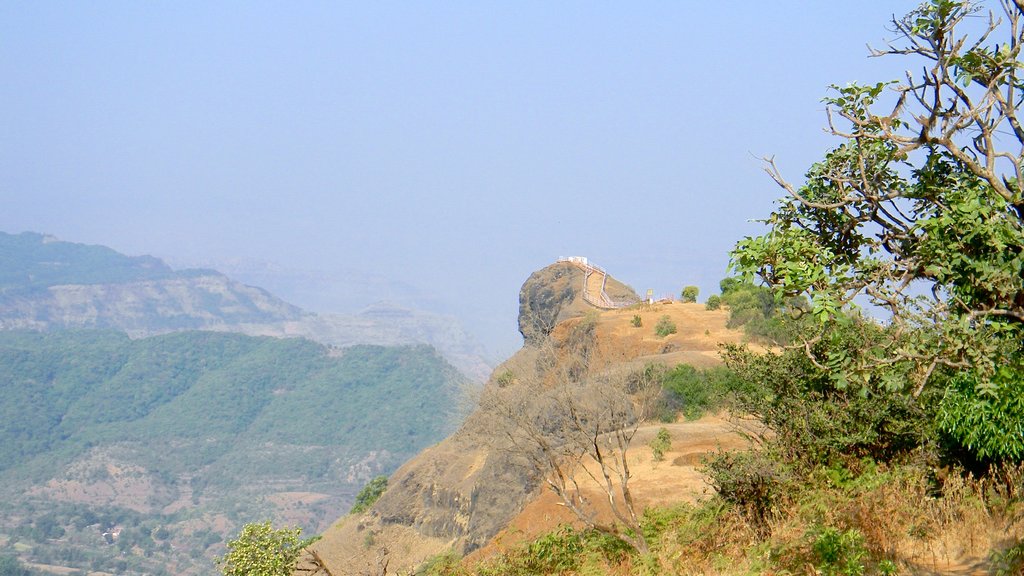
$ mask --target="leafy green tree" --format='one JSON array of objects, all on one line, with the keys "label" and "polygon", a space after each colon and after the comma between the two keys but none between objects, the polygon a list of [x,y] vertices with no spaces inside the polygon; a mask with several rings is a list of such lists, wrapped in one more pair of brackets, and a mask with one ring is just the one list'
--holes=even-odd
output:
[{"label": "leafy green tree", "polygon": [[361,513],[365,511],[377,501],[387,488],[388,478],[382,475],[374,478],[365,485],[356,496],[356,499],[350,513],[355,514]]},{"label": "leafy green tree", "polygon": [[718,295],[712,295],[707,298],[705,305],[706,310],[717,310],[721,308],[721,297]]},{"label": "leafy green tree", "polygon": [[294,568],[301,550],[312,541],[300,541],[301,528],[274,529],[269,521],[245,525],[238,538],[227,543],[228,553],[217,561],[224,576],[290,576]]},{"label": "leafy green tree", "polygon": [[696,302],[699,292],[699,288],[696,286],[685,286],[681,293],[681,298],[683,302],[690,303]]},{"label": "leafy green tree", "polygon": [[[983,26],[968,25],[980,10],[972,1],[931,0],[893,24],[900,38],[872,55],[915,58],[905,83],[884,82],[836,87],[826,100],[830,131],[842,142],[808,170],[803,186],[787,182],[772,159],[767,159],[766,171],[788,194],[767,220],[768,233],[739,242],[731,258],[746,282],[759,277],[773,290],[776,300],[802,294],[809,297],[816,328],[803,336],[805,350],[815,366],[828,368],[838,382],[864,386],[879,370],[893,375],[884,382],[891,392],[904,391],[917,398],[930,384],[947,383],[940,422],[945,431],[981,458],[1024,459],[1024,402],[1018,400],[1024,368],[1024,129],[1016,110],[1022,99],[1020,51],[1024,43],[1024,3],[1002,0],[1000,17],[991,14]],[[892,318],[883,342],[852,354],[832,346],[816,348],[829,325],[846,315],[857,300],[885,309]]]}]

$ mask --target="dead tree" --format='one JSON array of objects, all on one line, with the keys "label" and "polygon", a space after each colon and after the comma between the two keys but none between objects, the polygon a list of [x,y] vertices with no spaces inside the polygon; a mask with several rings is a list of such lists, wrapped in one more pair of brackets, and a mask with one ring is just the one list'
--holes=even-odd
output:
[{"label": "dead tree", "polygon": [[[632,440],[657,395],[659,384],[651,371],[639,371],[598,369],[593,364],[593,326],[584,319],[562,342],[546,342],[537,352],[536,364],[502,383],[488,388],[481,397],[481,409],[496,429],[496,445],[530,468],[538,477],[585,526],[620,538],[642,553],[649,551],[641,530],[638,513],[630,488],[631,475],[627,455]],[[587,498],[587,491],[600,494],[612,521],[600,519],[601,506]]]}]

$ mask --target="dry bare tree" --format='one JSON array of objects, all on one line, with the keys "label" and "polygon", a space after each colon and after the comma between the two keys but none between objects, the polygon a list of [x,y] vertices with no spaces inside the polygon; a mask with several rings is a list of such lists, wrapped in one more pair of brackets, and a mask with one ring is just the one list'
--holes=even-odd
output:
[{"label": "dry bare tree", "polygon": [[[533,471],[537,476],[585,526],[620,538],[643,554],[649,550],[640,528],[638,512],[630,488],[631,475],[627,455],[631,442],[661,388],[652,371],[600,368],[593,366],[593,324],[584,320],[561,342],[548,341],[537,350],[535,364],[488,388],[481,397],[481,409],[495,428],[497,445]],[[587,493],[601,494],[602,504],[589,500]]]}]

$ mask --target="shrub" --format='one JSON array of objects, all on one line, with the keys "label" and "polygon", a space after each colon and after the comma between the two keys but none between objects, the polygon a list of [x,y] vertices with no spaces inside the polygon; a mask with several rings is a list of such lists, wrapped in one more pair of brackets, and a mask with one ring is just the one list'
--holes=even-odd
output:
[{"label": "shrub", "polygon": [[705,306],[706,310],[717,310],[721,308],[721,297],[717,295],[711,295],[706,301]]},{"label": "shrub", "polygon": [[862,560],[867,554],[864,543],[864,536],[854,528],[842,532],[832,527],[825,527],[813,533],[814,541],[812,545],[812,550],[824,576],[859,576],[864,573],[865,567]]},{"label": "shrub", "polygon": [[269,521],[245,525],[238,538],[227,543],[228,553],[223,557],[216,560],[225,576],[290,576],[301,551],[311,540],[301,541],[299,537],[301,533],[301,528],[273,529]]},{"label": "shrub", "polygon": [[726,367],[716,367],[701,371],[687,364],[681,364],[664,374],[662,381],[663,391],[659,408],[659,418],[665,422],[673,422],[680,411],[687,420],[697,420],[709,411],[717,410],[724,407],[734,391],[744,389],[745,383]]},{"label": "shrub", "polygon": [[1024,435],[1020,432],[1024,421],[1024,372],[1017,366],[1001,366],[989,380],[987,388],[980,385],[984,382],[968,372],[961,373],[950,379],[939,407],[937,419],[940,429],[963,448],[981,461],[996,461],[1005,460],[1013,462],[1024,460]]},{"label": "shrub", "polygon": [[386,489],[388,480],[386,476],[378,476],[373,479],[364,486],[357,495],[353,506],[349,513],[356,514],[361,513],[365,511],[376,502]]},{"label": "shrub", "polygon": [[642,319],[640,315],[634,315],[631,320],[631,325],[636,328],[638,328],[642,327]]},{"label": "shrub", "polygon": [[577,530],[566,524],[553,531],[543,535],[532,541],[507,551],[497,558],[475,567],[475,573],[486,576],[524,575],[529,574],[557,574],[578,572],[591,557],[610,562],[621,562],[630,555],[631,547],[619,538],[593,530]]},{"label": "shrub", "polygon": [[691,303],[696,302],[697,297],[699,293],[699,288],[696,286],[685,286],[681,293],[681,298],[683,302]]},{"label": "shrub", "polygon": [[662,427],[659,430],[655,438],[651,441],[650,445],[652,449],[653,458],[656,463],[664,460],[664,453],[671,448],[671,438],[670,434],[666,428]]},{"label": "shrub", "polygon": [[[744,384],[736,387],[738,407],[744,412],[757,415],[776,435],[770,442],[786,461],[809,469],[820,464],[827,465],[836,460],[867,457],[878,462],[886,462],[914,453],[927,455],[935,446],[937,437],[933,417],[936,398],[928,391],[915,399],[911,393],[892,389],[906,382],[896,366],[888,373],[880,373],[863,382],[850,382],[842,379],[839,372],[814,365],[802,350],[792,349],[780,353],[755,354],[737,346],[725,346],[723,357],[726,364]],[[814,350],[823,357],[834,357],[836,363],[876,344],[875,333],[883,329],[866,322],[851,322],[848,326],[833,326]]]},{"label": "shrub", "polygon": [[655,327],[655,334],[660,337],[665,337],[671,334],[676,334],[677,329],[675,324],[668,315],[663,315],[658,321]]},{"label": "shrub", "polygon": [[759,451],[747,451],[745,452],[717,452],[704,459],[704,471],[709,477],[712,485],[723,500],[736,505],[743,514],[747,516],[753,526],[766,533],[770,516],[779,504],[788,475],[783,470],[780,463],[770,455]]},{"label": "shrub", "polygon": [[998,576],[1007,576],[1016,575],[1024,573],[1024,541],[1019,541],[1002,551],[993,551],[990,555],[990,559],[993,563],[994,573]]}]

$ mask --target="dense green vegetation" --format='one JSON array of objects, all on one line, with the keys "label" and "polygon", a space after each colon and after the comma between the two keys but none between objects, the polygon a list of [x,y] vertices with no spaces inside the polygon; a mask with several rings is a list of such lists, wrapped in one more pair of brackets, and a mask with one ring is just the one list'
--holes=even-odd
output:
[{"label": "dense green vegetation", "polygon": [[[150,572],[161,565],[131,563],[131,553],[181,559],[182,554],[209,559],[225,533],[210,533],[212,542],[189,523],[220,517],[235,527],[278,510],[265,497],[281,491],[321,492],[332,496],[301,516],[311,529],[345,511],[360,485],[375,474],[388,473],[410,456],[449,433],[455,424],[451,416],[461,377],[432,349],[425,346],[392,347],[358,346],[336,351],[306,340],[264,338],[212,332],[185,332],[135,340],[112,331],[17,332],[0,332],[0,484],[5,502],[0,511],[1,552],[75,567],[108,566],[106,562],[123,561],[122,570]],[[113,486],[146,511],[129,513],[112,501],[83,496],[78,509],[25,489],[53,480],[73,486]],[[105,525],[124,527],[117,542],[104,543],[99,537]],[[159,511],[177,500],[187,507],[166,516]],[[131,492],[145,490],[132,500]]]},{"label": "dense green vegetation", "polygon": [[[866,388],[882,372],[889,393],[918,396],[933,388],[943,396],[941,428],[965,450],[982,460],[1024,459],[1024,406],[1020,384],[1024,377],[1024,134],[1019,117],[1023,4],[1006,2],[978,29],[980,7],[971,1],[932,0],[893,24],[900,42],[878,54],[914,58],[914,68],[928,70],[909,81],[834,86],[826,101],[832,121],[829,129],[840,142],[808,170],[803,185],[790,184],[771,162],[767,170],[787,194],[765,220],[767,233],[740,241],[733,254],[733,265],[748,282],[758,278],[770,288],[776,301],[797,296],[807,296],[814,324],[798,336],[814,360],[851,385]],[[860,301],[886,310],[888,328],[869,346],[855,351],[828,347],[815,354],[812,346],[826,338]]]},{"label": "dense green vegetation", "polygon": [[321,445],[343,445],[352,451],[385,450],[409,453],[409,445],[440,437],[451,425],[441,416],[448,412],[454,373],[428,346],[387,348],[360,345],[331,356],[323,346],[306,340],[263,338],[211,332],[185,332],[137,340],[112,332],[0,332],[0,364],[3,368],[0,403],[0,471],[16,466],[53,451],[69,455],[101,442],[152,441],[171,438],[186,440],[232,437],[255,443],[299,444],[312,440]]}]

